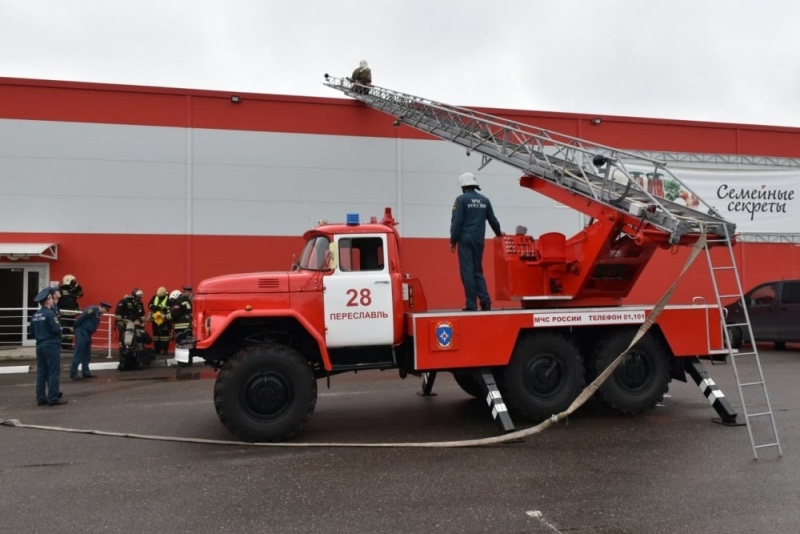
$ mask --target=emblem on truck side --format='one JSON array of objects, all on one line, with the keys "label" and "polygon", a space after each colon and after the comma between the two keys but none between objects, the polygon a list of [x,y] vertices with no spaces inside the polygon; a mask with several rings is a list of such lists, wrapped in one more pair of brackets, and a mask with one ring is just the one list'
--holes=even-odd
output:
[{"label": "emblem on truck side", "polygon": [[451,323],[447,322],[442,322],[437,324],[435,329],[438,347],[441,348],[447,348],[451,347],[453,338],[453,328]]}]

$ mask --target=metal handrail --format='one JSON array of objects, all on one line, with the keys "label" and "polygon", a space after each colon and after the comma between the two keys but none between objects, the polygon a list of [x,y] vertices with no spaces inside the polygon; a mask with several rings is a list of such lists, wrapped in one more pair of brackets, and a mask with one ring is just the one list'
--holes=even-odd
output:
[{"label": "metal handrail", "polygon": [[[0,308],[0,350],[10,350],[32,348],[35,343],[25,344],[24,341],[29,339],[28,334],[29,319],[39,308],[26,307],[16,308]],[[101,322],[97,330],[92,337],[92,353],[104,352],[108,359],[112,358],[112,351],[114,347],[113,338],[115,329],[113,324],[114,314],[103,314]],[[60,309],[62,316],[70,314],[77,315],[80,311]],[[71,345],[74,335],[70,333],[63,336]]]}]

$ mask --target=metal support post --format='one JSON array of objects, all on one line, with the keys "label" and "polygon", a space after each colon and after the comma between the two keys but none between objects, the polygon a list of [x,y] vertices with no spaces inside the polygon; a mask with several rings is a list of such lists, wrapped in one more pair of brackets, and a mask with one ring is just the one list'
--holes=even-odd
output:
[{"label": "metal support post", "polygon": [[720,423],[727,426],[743,426],[744,423],[736,423],[737,413],[727,399],[724,394],[717,386],[697,357],[685,358],[685,369],[690,375],[714,409],[720,416]]},{"label": "metal support post", "polygon": [[427,372],[422,374],[423,383],[422,384],[422,389],[419,395],[422,396],[435,396],[436,394],[431,392],[433,388],[436,378],[437,372],[433,371],[431,372]]},{"label": "metal support post", "polygon": [[500,423],[504,432],[506,433],[514,431],[515,428],[494,378],[492,371],[488,368],[481,368],[479,374],[487,392],[486,401],[492,413],[492,417]]}]

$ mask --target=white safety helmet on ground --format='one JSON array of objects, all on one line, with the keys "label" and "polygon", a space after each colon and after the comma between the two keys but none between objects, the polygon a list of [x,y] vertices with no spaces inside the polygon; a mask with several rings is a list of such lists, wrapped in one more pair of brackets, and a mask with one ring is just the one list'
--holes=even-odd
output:
[{"label": "white safety helmet on ground", "polygon": [[480,189],[476,176],[472,173],[468,172],[459,176],[458,181],[460,187],[464,187],[473,186]]}]

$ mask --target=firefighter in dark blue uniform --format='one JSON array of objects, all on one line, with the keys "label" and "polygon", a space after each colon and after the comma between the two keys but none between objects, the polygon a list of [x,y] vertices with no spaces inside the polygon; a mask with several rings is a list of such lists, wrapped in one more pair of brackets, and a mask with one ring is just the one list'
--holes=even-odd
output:
[{"label": "firefighter in dark blue uniform", "polygon": [[101,302],[96,306],[90,306],[82,311],[80,315],[76,318],[74,323],[75,345],[72,362],[70,368],[70,378],[74,380],[79,379],[78,374],[79,363],[82,368],[82,378],[92,378],[96,376],[91,374],[89,366],[91,355],[92,336],[98,328],[103,314],[108,313],[111,306],[105,302]]},{"label": "firefighter in dark blue uniform", "polygon": [[31,319],[31,331],[36,340],[37,373],[36,390],[37,406],[49,406],[65,404],[67,402],[60,399],[60,358],[61,328],[52,310],[53,300],[50,288],[45,288],[34,299],[41,306]]},{"label": "firefighter in dark blue uniform", "polygon": [[489,198],[477,192],[480,188],[476,176],[471,173],[464,173],[458,179],[463,193],[454,202],[451,220],[450,237],[451,251],[455,253],[457,247],[460,272],[466,298],[465,311],[476,311],[479,303],[481,310],[491,310],[491,302],[482,268],[482,262],[485,240],[485,226],[487,221],[497,237],[502,235],[500,225],[494,214]]}]

